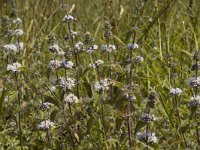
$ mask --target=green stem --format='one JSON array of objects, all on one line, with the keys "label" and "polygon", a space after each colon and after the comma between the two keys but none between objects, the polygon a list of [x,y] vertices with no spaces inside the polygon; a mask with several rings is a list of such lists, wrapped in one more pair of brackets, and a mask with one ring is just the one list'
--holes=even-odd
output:
[{"label": "green stem", "polygon": [[[148,146],[148,133],[150,133],[150,122],[151,121],[147,122],[146,129],[146,136],[147,134],[146,138],[146,142]],[[147,113],[149,117],[150,115],[150,109],[148,107],[148,113]],[[149,149],[147,145],[146,149],[148,150]]]},{"label": "green stem", "polygon": [[21,150],[23,150],[22,138],[22,134],[21,121],[21,109],[20,111],[21,107],[21,103],[20,96],[19,94],[20,90],[18,82],[17,72],[15,72],[15,79],[17,86],[17,90],[18,94],[17,92],[18,104],[19,108],[18,117],[18,122],[19,134],[20,144]]},{"label": "green stem", "polygon": [[[77,52],[74,51],[75,62],[76,64],[75,63],[76,77],[76,83],[77,97],[80,98],[79,89],[79,77],[78,64],[79,66],[78,61],[78,56]],[[70,22],[68,22],[68,30],[70,35],[71,41],[74,47],[74,42],[71,29]]]},{"label": "green stem", "polygon": [[[197,120],[197,110],[199,109],[196,109],[195,116],[195,121],[197,124],[195,129],[196,131],[197,140],[199,147],[200,145],[200,137],[198,127],[199,124]],[[195,90],[195,95],[197,98],[198,94],[198,88],[196,85]],[[195,75],[197,81],[198,75],[198,71],[196,68]],[[196,60],[195,64],[196,62],[196,66],[198,66],[198,61]],[[198,107],[198,106],[197,105],[197,107]]]},{"label": "green stem", "polygon": [[51,147],[51,143],[50,139],[49,130],[47,128],[46,132],[48,143],[48,147]]}]

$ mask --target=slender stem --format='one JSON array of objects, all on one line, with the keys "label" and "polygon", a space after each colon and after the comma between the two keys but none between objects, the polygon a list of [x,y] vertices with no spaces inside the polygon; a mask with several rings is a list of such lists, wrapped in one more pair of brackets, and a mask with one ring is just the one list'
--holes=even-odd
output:
[{"label": "slender stem", "polygon": [[196,128],[196,133],[198,145],[200,145],[200,137],[198,127],[199,124],[197,120],[197,113],[195,113],[195,120],[197,124],[195,130]]},{"label": "slender stem", "polygon": [[[110,87],[111,95],[111,102],[113,99],[113,87],[111,83]],[[112,67],[110,65],[109,70],[109,78],[112,79]],[[108,61],[111,65],[110,58],[110,52],[108,52]],[[109,42],[108,41],[108,43],[109,43]]]},{"label": "slender stem", "polygon": [[[128,129],[128,133],[129,145],[129,149],[132,149],[132,137],[131,139],[132,135],[132,133],[131,130],[132,132],[131,126],[132,128],[132,123],[130,119],[131,109],[131,101],[129,97],[128,99],[127,112],[128,116],[127,117]],[[133,74],[132,65],[131,63],[130,72],[130,87],[132,90],[132,82]],[[132,60],[132,52],[131,50],[130,56],[130,60]]]},{"label": "slender stem", "polygon": [[71,131],[70,132],[70,129],[68,133],[70,137],[72,142],[72,146],[75,147],[75,143],[73,139]]},{"label": "slender stem", "polygon": [[104,103],[103,99],[104,95],[104,90],[101,94],[99,101],[100,101],[100,108],[101,120],[102,124],[103,136],[104,138],[106,135],[105,128],[104,115]]},{"label": "slender stem", "polygon": [[78,64],[78,57],[76,51],[75,53],[74,56],[75,54],[76,68],[76,87],[77,93],[77,97],[80,98],[79,91],[79,77]]},{"label": "slender stem", "polygon": [[58,71],[56,69],[56,76],[57,82],[59,78],[58,74]]},{"label": "slender stem", "polygon": [[17,38],[18,45],[17,46],[19,47],[17,47],[19,50],[19,55],[21,54],[20,50],[21,52],[20,47],[20,37]]},{"label": "slender stem", "polygon": [[97,74],[98,78],[97,76],[99,83],[100,81],[100,77],[99,70],[99,66],[97,66],[96,69]]},{"label": "slender stem", "polygon": [[[179,105],[178,96],[176,94],[174,95],[175,107],[176,107],[175,112],[177,116],[177,119],[178,121],[176,125],[178,126],[176,126],[177,130],[179,129],[179,125],[181,125],[181,120],[179,112]],[[180,135],[179,136],[179,132],[178,135],[181,139],[181,135],[182,137],[185,145],[187,148],[187,143],[185,137],[183,133]],[[176,90],[176,79],[175,78],[177,77],[174,77],[173,82],[174,87]],[[176,73],[176,69],[174,67],[172,72],[173,72],[174,75]]]},{"label": "slender stem", "polygon": [[129,149],[131,150],[132,148],[132,140],[131,136],[132,138],[131,126],[132,124],[130,118],[131,108],[130,99],[128,100],[127,111],[127,117],[128,131],[128,135],[129,145]]},{"label": "slender stem", "polygon": [[68,103],[69,111],[71,114],[71,116],[73,116],[72,112],[71,105],[72,104]]},{"label": "slender stem", "polygon": [[153,18],[153,20],[143,32],[143,33],[139,39],[138,38],[138,43],[140,43],[145,36],[149,33],[149,31],[152,27],[162,15],[166,12],[169,7],[170,9],[170,5],[172,8],[172,4],[176,1],[174,0],[169,0],[165,6],[164,5],[162,9],[161,7],[161,9],[157,15]]},{"label": "slender stem", "polygon": [[[196,131],[196,133],[198,145],[200,145],[200,137],[198,127],[199,124],[197,120],[197,111],[196,109],[195,116],[195,120],[197,124],[195,129]],[[197,98],[198,94],[198,88],[196,85],[195,90],[195,95]],[[198,77],[198,71],[196,68],[195,75],[196,81]],[[196,66],[198,66],[198,60],[196,60],[195,64],[196,62]],[[197,105],[197,107],[198,107],[198,106]]]},{"label": "slender stem", "polygon": [[[130,118],[131,110],[131,101],[129,97],[128,100],[127,109],[127,113],[128,117],[127,115],[128,130],[129,147],[129,149],[132,149],[132,128],[131,130],[132,126],[132,123]],[[131,63],[130,70],[130,74],[129,72],[130,76],[129,80],[130,86],[130,90],[131,92],[129,93],[132,93],[132,83],[133,75],[133,71],[132,56],[133,58],[132,54],[133,56],[132,51],[132,49],[130,49],[129,54],[130,58],[129,56],[129,59]],[[133,38],[133,43],[135,43],[136,38],[136,34],[134,31]]]},{"label": "slender stem", "polygon": [[[195,77],[197,81],[198,74],[198,70],[196,68],[195,73]],[[195,90],[195,96],[197,96],[198,92],[198,87],[196,85]],[[198,61],[196,60],[195,64],[196,62],[196,66],[198,66]]]},{"label": "slender stem", "polygon": [[[132,122],[130,118],[130,114],[132,113],[131,110],[131,101],[129,97],[128,99],[127,111],[128,117],[127,115],[128,130],[129,147],[129,149],[132,149],[132,128],[131,130],[132,126]],[[133,66],[134,68],[132,61],[133,54],[132,49],[130,49],[129,54],[129,60],[131,63],[129,75],[130,75],[129,79],[130,87],[130,93],[132,93],[132,87],[133,71]],[[134,30],[133,35],[133,41],[132,43],[134,44],[136,40],[136,33]],[[134,25],[136,26],[137,24],[137,18]]]},{"label": "slender stem", "polygon": [[104,133],[105,136],[105,134],[104,121],[104,104],[102,98],[101,101],[101,113],[102,125]]},{"label": "slender stem", "polygon": [[178,120],[177,127],[178,129],[178,125],[182,123],[181,122],[179,111],[179,107],[178,98],[176,94],[174,98],[175,99],[176,107],[177,118]]},{"label": "slender stem", "polygon": [[[148,133],[150,133],[150,121],[148,121],[146,127],[146,133],[147,137],[146,135],[146,142],[148,146],[148,137],[149,139]],[[149,117],[150,115],[150,109],[148,107],[148,113],[147,113]],[[146,149],[148,150],[149,149],[147,145]]]},{"label": "slender stem", "polygon": [[[71,107],[71,103],[68,103],[69,111],[72,117],[73,117],[72,108]],[[78,131],[76,127],[76,121],[74,121],[74,125],[75,129],[74,129],[77,134],[78,132]],[[78,138],[75,138],[76,142],[78,143],[80,142],[76,139]],[[74,142],[73,145],[75,145],[74,139],[73,141]]]},{"label": "slender stem", "polygon": [[[51,91],[49,87],[45,81],[43,82],[45,86],[48,90],[48,92],[49,90],[51,94],[55,99],[58,103],[60,105],[62,105],[62,102],[60,102],[59,98],[55,95],[53,91]],[[42,79],[41,75],[40,74],[35,67],[34,69],[40,79]],[[65,111],[70,118],[74,121],[74,119],[66,109]]]},{"label": "slender stem", "polygon": [[62,100],[62,105],[61,105],[63,112],[64,119],[65,123],[65,127],[67,125],[67,121],[66,116],[65,109],[64,105],[65,107],[64,102],[64,100]]},{"label": "slender stem", "polygon": [[[67,120],[66,116],[65,107],[64,100],[62,100],[62,105],[63,113],[65,124],[64,130],[66,128],[67,124]],[[75,144],[75,143],[71,134],[70,129],[68,132],[70,136],[73,146],[74,148]],[[69,112],[71,117],[73,118],[71,110],[71,107]],[[70,106],[69,105],[69,107],[70,107]],[[73,119],[73,121],[74,121],[74,120]]]},{"label": "slender stem", "polygon": [[65,81],[67,78],[67,70],[65,68]]},{"label": "slender stem", "polygon": [[[78,56],[77,52],[74,51],[75,61],[76,65],[75,63],[76,77],[76,83],[77,97],[80,98],[79,89],[79,77],[78,64],[79,66],[78,61]],[[70,35],[71,41],[74,47],[74,42],[72,33],[71,29],[70,22],[68,22],[68,30]]]},{"label": "slender stem", "polygon": [[50,137],[48,128],[46,131],[46,132],[48,143],[48,147],[52,146],[51,145]]},{"label": "slender stem", "polygon": [[[22,135],[21,120],[21,112],[19,109],[18,116],[18,122],[19,134],[20,144],[21,150],[23,150],[22,139]],[[20,95],[19,94],[20,90],[18,82],[17,72],[15,72],[15,78],[17,86],[17,90],[18,94],[17,92],[18,104],[20,110],[21,108],[21,104]]]}]

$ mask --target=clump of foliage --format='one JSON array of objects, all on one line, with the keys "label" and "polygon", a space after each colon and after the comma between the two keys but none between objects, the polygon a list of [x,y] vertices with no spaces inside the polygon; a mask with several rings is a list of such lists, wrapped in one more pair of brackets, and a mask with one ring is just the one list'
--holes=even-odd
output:
[{"label": "clump of foliage", "polygon": [[103,149],[200,149],[199,108],[200,100],[199,89],[200,83],[199,70],[200,66],[199,35],[199,24],[200,2],[196,0],[164,0],[160,1],[156,0],[92,0],[59,0],[28,1],[20,0],[12,0],[0,2],[1,17],[0,36],[0,55],[1,59],[0,86],[0,149]]}]

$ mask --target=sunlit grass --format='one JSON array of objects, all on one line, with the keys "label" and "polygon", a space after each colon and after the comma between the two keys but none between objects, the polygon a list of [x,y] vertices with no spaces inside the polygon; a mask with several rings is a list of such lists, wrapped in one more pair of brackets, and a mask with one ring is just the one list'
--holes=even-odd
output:
[{"label": "sunlit grass", "polygon": [[[199,149],[200,142],[199,131],[199,99],[198,94],[200,85],[198,80],[199,58],[199,31],[199,9],[200,2],[196,0],[143,0],[72,0],[67,1],[47,0],[18,1],[10,0],[5,2],[0,0],[1,23],[0,42],[1,55],[0,88],[0,149],[113,149]],[[24,33],[22,36],[12,34],[15,29],[22,29]],[[22,19],[22,23],[17,24],[12,21],[18,17]],[[20,51],[16,44],[23,41],[24,45]],[[70,18],[63,20],[66,15],[71,15]],[[16,66],[15,62],[21,63],[21,67]]]}]

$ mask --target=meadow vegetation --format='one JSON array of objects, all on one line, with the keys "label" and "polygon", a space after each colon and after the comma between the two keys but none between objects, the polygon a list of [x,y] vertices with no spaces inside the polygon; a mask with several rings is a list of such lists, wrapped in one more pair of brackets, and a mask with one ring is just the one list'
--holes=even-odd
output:
[{"label": "meadow vegetation", "polygon": [[0,150],[26,149],[41,150],[47,149],[64,150],[95,150],[139,150],[143,149],[148,150],[184,150],[200,149],[200,97],[199,93],[200,81],[199,71],[200,67],[200,52],[199,48],[200,38],[199,18],[200,12],[200,0],[194,0],[0,0],[0,60]]}]

